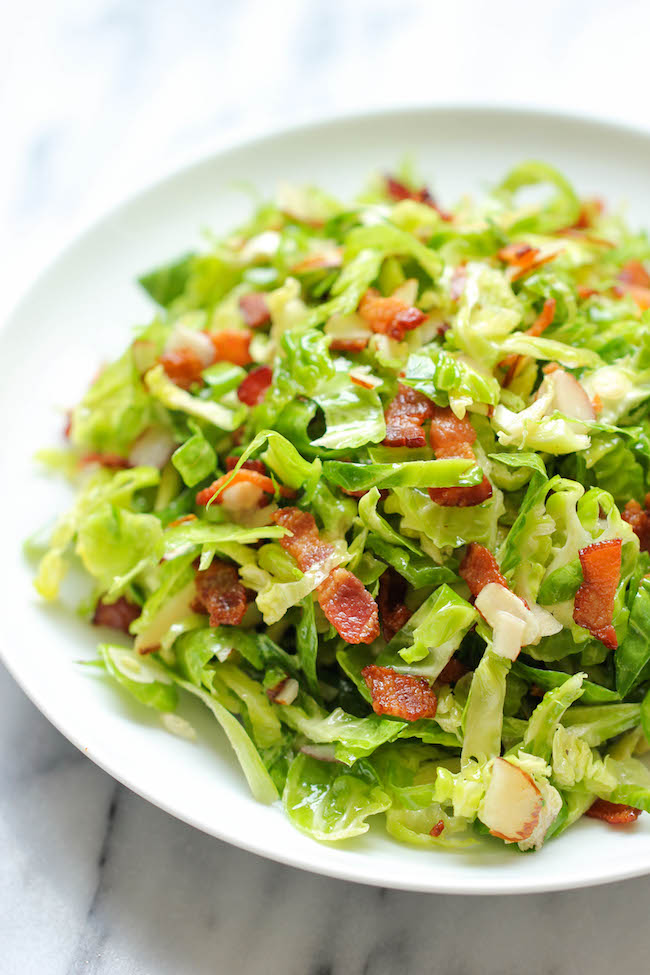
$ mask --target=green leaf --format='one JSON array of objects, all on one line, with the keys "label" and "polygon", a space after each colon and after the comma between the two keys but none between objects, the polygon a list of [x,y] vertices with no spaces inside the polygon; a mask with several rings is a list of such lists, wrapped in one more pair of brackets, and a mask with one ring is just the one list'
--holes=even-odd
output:
[{"label": "green leaf", "polygon": [[286,812],[293,825],[318,841],[337,842],[365,833],[369,827],[367,817],[387,811],[391,804],[391,800],[381,787],[380,783],[370,764],[358,760],[351,770],[337,763],[320,761],[301,753],[295,758],[290,768],[283,795],[283,801]]},{"label": "green leaf", "polygon": [[444,459],[442,460],[418,461],[388,464],[370,464],[336,461],[325,461],[323,465],[323,474],[329,482],[348,490],[368,490],[375,486],[380,489],[405,486],[420,487],[473,486],[482,482],[483,473],[471,460],[461,459]]},{"label": "green leaf", "polygon": [[[535,684],[545,691],[553,690],[563,685],[567,679],[567,674],[561,672],[532,667],[525,664],[520,660],[516,660],[512,666],[512,673],[522,677],[530,684]],[[619,702],[621,697],[618,692],[587,680],[583,680],[581,701],[585,704],[601,704]]]},{"label": "green leaf", "polygon": [[98,652],[109,674],[139,702],[162,712],[170,712],[175,710],[177,703],[177,692],[165,670],[157,661],[149,657],[143,657],[126,648],[102,643],[98,648]]},{"label": "green leaf", "polygon": [[639,680],[650,659],[650,579],[642,578],[633,601],[626,635],[616,652],[615,658],[616,666],[616,685],[620,697],[626,697]]},{"label": "green leaf", "polygon": [[171,459],[172,463],[181,476],[185,484],[189,487],[193,487],[215,471],[217,462],[215,451],[206,439],[200,429],[195,426],[193,435],[177,448]]},{"label": "green leaf", "polygon": [[319,698],[320,694],[316,668],[318,647],[318,635],[316,629],[313,597],[309,595],[304,598],[301,603],[301,616],[296,628],[296,648],[301,667],[312,694]]},{"label": "green leaf", "polygon": [[168,308],[185,290],[190,274],[194,254],[189,253],[170,263],[161,266],[140,277],[138,281],[141,286],[150,296],[154,301],[164,308]]},{"label": "green leaf", "polygon": [[490,453],[488,458],[508,467],[518,469],[522,467],[528,467],[542,475],[545,479],[547,475],[544,463],[539,454],[531,452],[519,451],[516,453]]}]

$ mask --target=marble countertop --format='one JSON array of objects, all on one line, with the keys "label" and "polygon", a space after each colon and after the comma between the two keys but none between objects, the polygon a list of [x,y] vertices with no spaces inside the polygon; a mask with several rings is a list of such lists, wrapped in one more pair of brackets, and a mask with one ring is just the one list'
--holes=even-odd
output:
[{"label": "marble countertop", "polygon": [[[650,125],[646,71],[650,7],[631,0],[548,0],[543,16],[515,0],[436,2],[432,0],[288,0],[274,4],[264,0],[56,0],[25,0],[2,11],[0,92],[5,134],[0,161],[0,251],[4,273],[0,302],[7,305],[72,229],[111,200],[188,156],[253,130],[355,108],[449,101],[543,104]],[[650,951],[650,877],[590,890],[523,897],[454,898],[374,889],[302,873],[229,847],[180,823],[119,786],[53,729],[4,671],[0,672],[0,971],[9,975],[198,975],[215,972],[339,975],[444,972],[448,975],[567,975],[645,969]]]}]

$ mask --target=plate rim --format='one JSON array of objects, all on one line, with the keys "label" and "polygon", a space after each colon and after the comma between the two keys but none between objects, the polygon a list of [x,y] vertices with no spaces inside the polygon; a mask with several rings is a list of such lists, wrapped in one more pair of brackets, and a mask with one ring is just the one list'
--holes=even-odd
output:
[{"label": "plate rim", "polygon": [[[299,135],[309,136],[315,132],[368,121],[375,122],[403,116],[470,116],[478,114],[506,119],[511,123],[518,118],[577,125],[638,138],[650,148],[650,128],[611,119],[605,116],[509,103],[447,102],[332,113],[315,119],[294,121],[287,125],[254,130],[201,149],[103,204],[67,234],[29,278],[26,284],[8,302],[0,323],[0,339],[47,277],[85,240],[145,196],[163,191],[166,184],[190,175],[195,168],[217,162],[232,153],[254,151],[267,143]],[[518,880],[506,887],[490,880],[487,867],[485,881],[469,883],[467,879],[454,883],[436,883],[435,873],[430,880],[395,876],[386,879],[353,863],[348,867],[337,862],[336,856],[321,861],[323,846],[314,841],[314,857],[274,850],[250,837],[206,825],[190,814],[183,814],[169,802],[156,798],[148,788],[137,785],[129,776],[116,771],[109,760],[101,760],[75,731],[67,729],[63,720],[53,714],[49,704],[32,690],[0,639],[0,659],[13,679],[33,704],[58,731],[96,765],[129,790],[175,818],[221,841],[281,864],[336,879],[399,890],[460,895],[512,895],[577,889],[608,884],[650,874],[650,861],[586,876],[554,880]]]}]

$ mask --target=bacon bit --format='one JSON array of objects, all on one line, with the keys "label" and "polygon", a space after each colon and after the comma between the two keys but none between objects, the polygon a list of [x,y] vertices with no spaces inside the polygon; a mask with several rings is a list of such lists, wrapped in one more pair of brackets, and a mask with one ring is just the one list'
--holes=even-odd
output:
[{"label": "bacon bit", "polygon": [[513,282],[557,257],[560,251],[557,251],[540,258],[540,250],[522,242],[516,242],[510,244],[498,251],[497,257],[502,261],[515,269],[509,280]]},{"label": "bacon bit", "polygon": [[439,837],[442,833],[444,829],[444,821],[440,820],[430,831],[430,835],[434,838]]},{"label": "bacon bit", "polygon": [[495,583],[508,588],[508,584],[501,573],[495,557],[488,549],[478,543],[472,542],[468,547],[459,569],[459,573],[469,586],[472,596],[476,597],[488,583]]},{"label": "bacon bit", "polygon": [[589,817],[604,821],[611,825],[623,825],[635,822],[643,811],[635,807],[628,805],[615,803],[602,799],[597,799],[588,810],[584,813]]},{"label": "bacon bit", "polygon": [[465,265],[461,264],[454,269],[451,279],[450,286],[450,296],[453,301],[458,301],[462,295],[466,286],[467,276],[467,271]]},{"label": "bacon bit", "polygon": [[[370,489],[354,490],[350,490],[340,487],[341,492],[347,496],[358,499],[366,495]],[[389,493],[389,489],[380,489],[379,494],[382,501],[388,497]]]},{"label": "bacon bit", "polygon": [[232,565],[216,560],[215,559],[207,570],[196,572],[195,583],[197,594],[191,607],[194,612],[208,612],[210,626],[229,625],[240,625],[246,610],[248,599],[247,591],[239,580],[237,569]]},{"label": "bacon bit", "polygon": [[598,393],[595,393],[592,399],[592,405],[595,413],[598,415],[602,412],[603,408],[602,401]]},{"label": "bacon bit", "polygon": [[[472,446],[476,439],[476,434],[468,418],[458,419],[449,407],[443,408],[432,404],[432,419],[430,437],[430,442],[437,459],[458,458],[476,459]],[[447,507],[467,507],[481,504],[492,496],[492,486],[485,475],[481,484],[468,487],[429,488],[428,493],[434,503]]]},{"label": "bacon bit", "polygon": [[379,580],[378,606],[381,623],[382,634],[387,643],[404,626],[412,614],[404,602],[407,589],[406,581],[390,566],[381,576]]},{"label": "bacon bit", "polygon": [[291,268],[292,272],[299,273],[316,270],[333,269],[341,266],[343,258],[342,250],[339,248],[332,248],[327,252],[313,254],[305,258],[296,264]]},{"label": "bacon bit", "polygon": [[[318,600],[326,617],[343,639],[352,644],[370,643],[379,635],[378,612],[377,605],[355,574],[343,569],[333,569],[318,588]],[[329,558],[334,552],[333,546],[321,541],[315,520],[311,514],[291,506],[272,513],[272,518],[275,523],[289,530],[292,534],[279,539],[281,545],[296,561],[301,571],[305,572]]]},{"label": "bacon bit", "polygon": [[[270,477],[262,474],[255,470],[251,470],[243,467],[234,474],[228,472],[216,479],[211,485],[196,494],[196,505],[206,506],[214,497],[215,503],[219,504],[223,503],[223,495],[231,486],[244,483],[252,484],[265,493],[271,495],[275,494],[276,486]],[[281,496],[289,498],[295,497],[296,491],[278,483],[277,488]],[[227,481],[227,488],[222,490]]]},{"label": "bacon bit", "polygon": [[[556,299],[551,298],[546,300],[542,310],[532,325],[523,333],[535,337],[539,337],[552,323],[554,318],[556,307]],[[508,371],[503,383],[504,386],[508,387],[529,357],[515,354],[507,357],[499,363],[500,367],[508,369]]]},{"label": "bacon bit", "polygon": [[360,302],[358,309],[359,315],[364,319],[374,332],[387,335],[396,340],[402,340],[406,332],[419,326],[425,320],[426,315],[416,307],[410,306],[398,298],[392,297],[382,297],[376,289],[370,288],[365,293]]},{"label": "bacon bit", "polygon": [[622,517],[632,528],[639,540],[641,551],[650,552],[650,493],[645,498],[645,509],[635,500],[628,501],[622,513]]},{"label": "bacon bit", "polygon": [[65,413],[65,423],[64,427],[63,432],[64,439],[69,440],[71,435],[72,421],[73,415],[72,410],[67,410]]},{"label": "bacon bit", "polygon": [[361,582],[352,572],[342,568],[334,568],[318,589],[318,600],[325,616],[345,641],[350,644],[371,643],[379,636],[378,607],[371,595]]},{"label": "bacon bit", "polygon": [[357,353],[366,348],[369,338],[351,338],[347,339],[342,337],[332,338],[329,346],[330,350]]},{"label": "bacon bit", "polygon": [[577,286],[577,291],[578,297],[582,300],[586,300],[591,297],[595,295],[599,294],[598,290],[581,285]]},{"label": "bacon bit", "polygon": [[252,407],[257,405],[263,402],[267,391],[272,382],[273,376],[272,369],[266,365],[261,365],[251,370],[238,387],[237,394],[239,400],[244,403]]},{"label": "bacon bit", "polygon": [[615,650],[618,645],[616,633],[612,623],[615,595],[620,575],[622,539],[614,539],[609,541],[594,543],[580,550],[579,554],[584,580],[575,596],[573,618],[575,623],[588,629],[593,636],[611,650]]},{"label": "bacon bit", "polygon": [[287,507],[273,513],[272,517],[274,522],[292,533],[279,539],[281,545],[296,561],[301,571],[305,572],[318,563],[323,561],[334,553],[333,546],[320,540],[318,529],[314,518],[310,513],[302,511],[295,507]]},{"label": "bacon bit", "polygon": [[633,259],[624,264],[617,278],[622,283],[614,286],[614,293],[620,297],[627,295],[633,299],[640,309],[644,310],[650,308],[650,276],[644,266],[640,261]]},{"label": "bacon bit", "polygon": [[538,685],[534,683],[530,685],[529,691],[530,695],[538,699],[542,699],[545,695],[546,691]]},{"label": "bacon bit", "polygon": [[[590,198],[582,202],[578,218],[572,228],[566,229],[588,229],[593,224],[593,216],[600,215],[604,209],[604,204],[602,200],[598,198]],[[563,234],[565,231],[559,231],[558,234]]]},{"label": "bacon bit", "polygon": [[106,468],[111,469],[127,469],[133,466],[129,463],[128,459],[113,453],[91,452],[82,456],[79,461],[82,466],[97,463]]},{"label": "bacon bit", "polygon": [[182,524],[189,523],[197,520],[197,516],[194,514],[187,514],[174,520],[167,525],[168,528],[172,528]]},{"label": "bacon bit", "polygon": [[[261,474],[266,474],[267,469],[264,463],[260,460],[247,460],[241,465],[241,469],[256,471]],[[235,468],[240,458],[233,455],[231,455],[226,458],[226,469],[229,473]]]},{"label": "bacon bit", "polygon": [[253,361],[250,355],[250,344],[252,337],[252,332],[247,329],[225,329],[214,333],[208,333],[215,349],[216,361],[226,361],[244,367]]},{"label": "bacon bit", "polygon": [[168,377],[178,386],[184,389],[188,389],[195,383],[202,382],[201,373],[206,367],[204,362],[195,350],[188,348],[179,348],[166,351],[159,357],[159,361],[162,365]]},{"label": "bacon bit", "polygon": [[437,679],[437,683],[442,684],[454,684],[470,671],[463,663],[453,656],[448,662],[440,673]]},{"label": "bacon bit", "polygon": [[400,673],[391,668],[374,665],[369,665],[362,669],[361,673],[371,693],[373,710],[378,715],[386,714],[409,721],[435,717],[437,706],[437,698],[428,682],[423,678]]},{"label": "bacon bit", "polygon": [[97,604],[92,621],[94,625],[110,627],[128,634],[130,624],[141,615],[141,607],[128,601],[125,597],[121,596],[114,603],[106,603],[100,598]]},{"label": "bacon bit", "polygon": [[385,414],[386,424],[386,434],[383,444],[389,446],[421,447],[426,445],[426,439],[422,424],[433,416],[434,404],[424,395],[410,387],[400,384],[397,394],[388,406]]},{"label": "bacon bit", "polygon": [[650,287],[650,275],[642,263],[639,260],[633,259],[627,262],[621,269],[618,275],[618,279],[625,285],[638,286],[644,288]]},{"label": "bacon bit", "polygon": [[247,326],[253,329],[261,328],[271,320],[270,310],[267,303],[266,296],[261,293],[254,292],[240,297],[238,303],[240,311]]},{"label": "bacon bit", "polygon": [[423,186],[419,189],[413,190],[397,179],[389,174],[385,175],[385,189],[388,196],[397,202],[408,199],[425,204],[435,210],[444,221],[449,221],[453,220],[453,216],[439,207],[434,198],[427,187]]}]

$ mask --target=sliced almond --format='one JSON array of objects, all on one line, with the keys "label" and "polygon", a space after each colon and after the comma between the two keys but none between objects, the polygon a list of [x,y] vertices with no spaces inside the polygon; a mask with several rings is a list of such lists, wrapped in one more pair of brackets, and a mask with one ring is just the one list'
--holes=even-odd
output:
[{"label": "sliced almond", "polygon": [[511,843],[527,840],[533,833],[538,825],[543,807],[543,799],[540,791],[530,775],[505,759],[497,758],[493,762],[491,779],[479,811],[479,818],[489,829],[491,834]]}]

